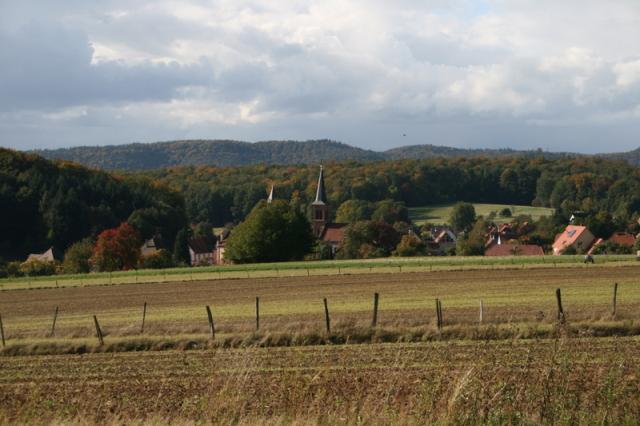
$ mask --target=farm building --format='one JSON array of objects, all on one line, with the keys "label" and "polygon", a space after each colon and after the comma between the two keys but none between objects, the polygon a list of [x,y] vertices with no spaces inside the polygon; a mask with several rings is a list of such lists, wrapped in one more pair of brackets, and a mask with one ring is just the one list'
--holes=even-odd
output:
[{"label": "farm building", "polygon": [[25,262],[35,261],[44,262],[48,262],[61,261],[63,257],[61,253],[56,249],[54,247],[50,247],[49,249],[42,253],[37,253],[29,254]]},{"label": "farm building", "polygon": [[190,262],[192,266],[197,266],[212,265],[214,262],[214,257],[213,248],[208,245],[207,239],[199,237],[200,238],[190,238],[188,241],[188,245],[190,257]]},{"label": "farm building", "polygon": [[485,256],[543,256],[544,254],[543,248],[537,245],[523,244],[494,244],[485,251]]},{"label": "farm building", "polygon": [[568,225],[562,233],[557,236],[555,241],[553,244],[553,255],[562,255],[568,248],[573,247],[579,252],[586,252],[593,245],[595,238],[593,234],[584,226]]}]

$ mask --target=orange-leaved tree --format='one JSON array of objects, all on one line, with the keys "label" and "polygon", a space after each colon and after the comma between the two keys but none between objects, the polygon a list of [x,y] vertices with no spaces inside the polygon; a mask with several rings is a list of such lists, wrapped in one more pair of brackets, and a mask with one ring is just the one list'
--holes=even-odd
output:
[{"label": "orange-leaved tree", "polygon": [[136,267],[140,257],[141,238],[138,232],[128,223],[125,222],[116,228],[104,230],[98,237],[90,261],[93,268],[100,271],[130,270]]}]

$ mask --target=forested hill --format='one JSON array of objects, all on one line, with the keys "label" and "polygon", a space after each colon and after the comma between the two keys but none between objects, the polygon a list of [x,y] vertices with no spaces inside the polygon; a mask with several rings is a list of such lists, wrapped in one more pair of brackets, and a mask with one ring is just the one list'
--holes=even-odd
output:
[{"label": "forested hill", "polygon": [[92,170],[74,163],[49,161],[38,156],[0,148],[0,205],[2,209],[2,219],[0,223],[0,259],[24,259],[28,253],[42,252],[52,246],[62,251],[71,244],[84,238],[93,237],[105,229],[114,227],[124,221],[131,223],[145,238],[160,232],[170,242],[180,228],[186,226],[183,196],[143,177],[130,177],[115,176],[105,172]]},{"label": "forested hill", "polygon": [[187,140],[170,142],[142,143],[96,147],[79,147],[63,149],[35,151],[47,159],[63,159],[73,161],[88,166],[108,170],[145,170],[177,166],[211,165],[220,167],[259,164],[306,164],[345,160],[371,161],[385,159],[384,154],[351,146],[342,143],[326,140],[315,140],[303,142],[289,141],[269,141],[253,143],[227,140]]},{"label": "forested hill", "polygon": [[[47,159],[61,159],[73,161],[91,167],[108,170],[120,170],[137,171],[179,166],[197,166],[206,165],[219,167],[252,165],[256,164],[285,165],[314,164],[345,160],[364,161],[412,159],[424,159],[438,157],[452,158],[473,157],[541,157],[552,159],[579,157],[581,154],[551,152],[539,150],[522,151],[510,149],[466,149],[426,144],[400,147],[381,152],[363,149],[330,140],[288,141],[268,141],[252,143],[228,140],[186,140],[176,141],[91,147],[87,146],[61,149],[34,151]],[[633,165],[640,166],[640,148],[632,152],[600,155],[607,158],[626,161]]]},{"label": "forested hill", "polygon": [[488,149],[458,148],[425,144],[423,145],[413,145],[400,147],[388,150],[383,153],[385,157],[392,160],[403,159],[420,159],[438,157],[454,158],[471,157],[532,157],[559,158],[576,157],[580,154],[551,152],[539,150]]}]

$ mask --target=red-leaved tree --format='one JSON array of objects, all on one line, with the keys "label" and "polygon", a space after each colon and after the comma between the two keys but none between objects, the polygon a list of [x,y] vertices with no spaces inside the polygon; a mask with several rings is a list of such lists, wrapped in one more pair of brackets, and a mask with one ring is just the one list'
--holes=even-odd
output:
[{"label": "red-leaved tree", "polygon": [[140,256],[141,237],[135,229],[125,221],[119,227],[103,231],[98,237],[93,250],[93,254],[90,260],[91,265],[95,270],[104,271],[127,270],[135,268],[137,266]]}]

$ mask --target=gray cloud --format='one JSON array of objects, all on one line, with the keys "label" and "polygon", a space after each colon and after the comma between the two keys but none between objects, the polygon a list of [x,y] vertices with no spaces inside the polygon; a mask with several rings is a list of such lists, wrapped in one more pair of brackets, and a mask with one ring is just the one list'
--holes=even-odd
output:
[{"label": "gray cloud", "polygon": [[167,0],[132,2],[109,0],[99,3],[70,0],[57,4],[48,1],[14,2],[3,7],[0,22],[0,121],[4,145],[20,148],[82,144],[97,144],[191,137],[248,139],[329,137],[365,147],[383,148],[412,143],[436,143],[460,146],[537,147],[559,150],[601,151],[600,142],[607,134],[609,150],[635,148],[640,106],[640,49],[634,42],[640,38],[640,7],[635,0],[617,2],[615,7],[596,0],[442,1],[313,1],[279,2],[190,0],[178,3]]}]

